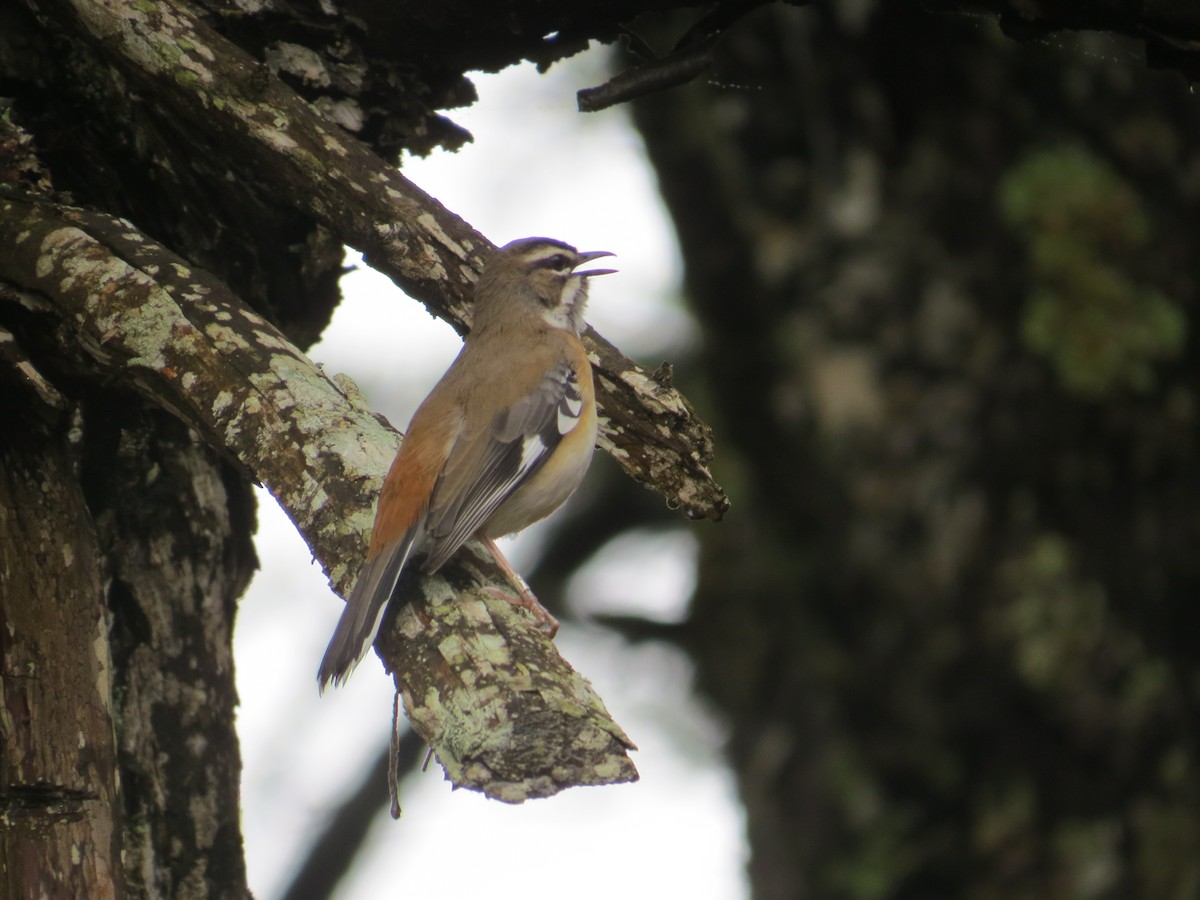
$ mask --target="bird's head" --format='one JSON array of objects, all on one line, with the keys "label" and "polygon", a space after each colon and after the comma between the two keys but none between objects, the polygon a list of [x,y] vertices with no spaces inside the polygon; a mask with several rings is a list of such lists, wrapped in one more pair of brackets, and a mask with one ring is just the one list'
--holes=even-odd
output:
[{"label": "bird's head", "polygon": [[473,328],[478,329],[519,316],[536,316],[552,327],[579,333],[583,330],[589,277],[615,272],[612,268],[577,271],[578,266],[595,259],[615,255],[606,251],[582,252],[563,242],[549,238],[533,237],[513,241],[498,249],[485,266],[477,286]]}]

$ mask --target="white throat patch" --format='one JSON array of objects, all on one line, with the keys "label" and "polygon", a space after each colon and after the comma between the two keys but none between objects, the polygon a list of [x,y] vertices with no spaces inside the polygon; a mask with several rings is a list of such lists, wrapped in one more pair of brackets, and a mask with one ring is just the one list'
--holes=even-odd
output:
[{"label": "white throat patch", "polygon": [[571,331],[577,335],[582,332],[584,325],[584,314],[587,298],[587,286],[585,277],[573,275],[565,279],[558,303],[553,307],[544,309],[542,313],[544,321],[553,327]]}]

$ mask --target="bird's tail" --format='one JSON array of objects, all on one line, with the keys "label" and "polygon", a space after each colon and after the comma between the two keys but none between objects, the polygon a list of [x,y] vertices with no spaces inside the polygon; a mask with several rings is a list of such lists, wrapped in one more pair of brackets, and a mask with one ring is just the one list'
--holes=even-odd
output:
[{"label": "bird's tail", "polygon": [[321,662],[318,673],[319,688],[323,692],[331,681],[336,687],[345,682],[376,639],[388,603],[414,545],[415,529],[391,548],[386,548],[364,564]]}]

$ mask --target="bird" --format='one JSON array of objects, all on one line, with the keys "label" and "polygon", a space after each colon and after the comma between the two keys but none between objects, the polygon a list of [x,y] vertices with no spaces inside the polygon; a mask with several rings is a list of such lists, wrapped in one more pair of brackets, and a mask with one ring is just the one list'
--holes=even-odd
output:
[{"label": "bird", "polygon": [[402,574],[418,563],[422,571],[435,574],[472,536],[482,539],[521,589],[520,606],[536,604],[526,586],[501,557],[490,539],[519,531],[552,513],[577,489],[590,463],[596,442],[597,420],[590,362],[581,340],[590,278],[617,271],[613,269],[578,270],[585,263],[615,254],[605,251],[581,252],[561,241],[540,236],[514,240],[495,251],[484,265],[476,286],[472,322],[460,353],[414,414],[380,492],[367,555],[318,670],[319,689],[344,683],[376,638],[389,601]]}]

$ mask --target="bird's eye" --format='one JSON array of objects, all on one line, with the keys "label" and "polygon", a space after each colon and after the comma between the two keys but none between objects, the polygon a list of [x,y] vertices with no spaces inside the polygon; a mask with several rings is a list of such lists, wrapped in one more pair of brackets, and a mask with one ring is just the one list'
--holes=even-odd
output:
[{"label": "bird's eye", "polygon": [[567,272],[571,267],[571,260],[564,254],[554,254],[554,255],[544,258],[537,263],[537,267],[549,269],[554,271]]}]

